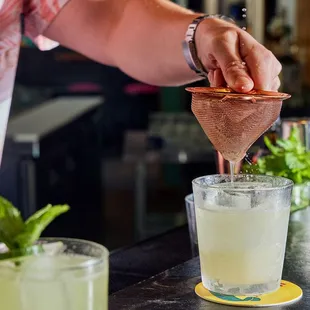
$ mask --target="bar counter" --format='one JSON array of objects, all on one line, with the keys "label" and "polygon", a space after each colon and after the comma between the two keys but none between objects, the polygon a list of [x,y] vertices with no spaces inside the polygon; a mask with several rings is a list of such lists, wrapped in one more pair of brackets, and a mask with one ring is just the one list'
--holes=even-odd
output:
[{"label": "bar counter", "polygon": [[[182,227],[161,236],[148,240],[130,248],[120,250],[111,254],[111,266],[109,310],[178,310],[182,309],[199,310],[229,310],[237,307],[232,307],[210,303],[199,298],[194,291],[195,285],[200,282],[200,267],[198,258],[190,259],[191,255],[187,227]],[[283,279],[288,280],[300,286],[303,291],[303,298],[298,302],[287,306],[275,307],[267,307],[263,309],[298,310],[310,310],[310,207],[293,215],[291,219],[287,243],[286,257],[283,274]],[[254,309],[243,307],[239,309]]]}]

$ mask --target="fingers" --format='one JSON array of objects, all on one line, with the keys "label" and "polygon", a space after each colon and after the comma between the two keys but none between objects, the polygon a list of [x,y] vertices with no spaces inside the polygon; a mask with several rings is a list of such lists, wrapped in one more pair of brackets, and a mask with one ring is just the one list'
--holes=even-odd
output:
[{"label": "fingers", "polygon": [[209,71],[208,76],[208,77],[210,84],[211,87],[225,87],[226,85],[226,83],[222,73],[221,69],[217,69]]},{"label": "fingers", "polygon": [[214,70],[210,70],[208,73],[208,79],[210,83],[210,86],[213,87],[214,87]]},{"label": "fingers", "polygon": [[274,90],[280,88],[280,81],[278,77],[282,69],[282,67],[280,63],[272,53],[272,52],[267,49],[256,41],[248,34],[244,32],[240,36],[240,53],[247,65],[250,75],[253,80],[255,88],[265,90]]},{"label": "fingers", "polygon": [[280,77],[276,77],[272,82],[270,89],[266,89],[269,90],[274,91],[278,91],[281,85],[281,82],[279,78]]},{"label": "fingers", "polygon": [[225,31],[227,32],[222,34],[220,39],[218,42],[214,42],[213,54],[217,61],[221,69],[224,78],[228,86],[239,92],[247,92],[253,89],[255,83],[250,76],[245,62],[243,60],[239,52],[239,39],[237,31]]},{"label": "fingers", "polygon": [[208,19],[199,26],[196,35],[196,42],[198,55],[205,68],[213,71],[209,75],[210,82],[212,86],[228,86],[239,92],[248,92],[253,89],[272,90],[278,90],[280,83],[278,76],[282,69],[281,65],[274,55],[267,49],[253,38],[251,35],[237,27],[225,22],[214,19]]},{"label": "fingers", "polygon": [[221,69],[216,69],[214,72],[214,84],[215,86],[213,87],[226,87],[227,85],[227,84],[224,77],[222,72]]},{"label": "fingers", "polygon": [[[225,87],[227,86],[221,70],[219,69],[215,69],[217,70],[210,70],[208,74],[208,77],[210,84],[211,87]],[[270,88],[269,86],[263,90],[278,91],[281,85],[281,82],[278,76],[272,81]],[[255,88],[258,89],[262,89],[260,88]]]}]

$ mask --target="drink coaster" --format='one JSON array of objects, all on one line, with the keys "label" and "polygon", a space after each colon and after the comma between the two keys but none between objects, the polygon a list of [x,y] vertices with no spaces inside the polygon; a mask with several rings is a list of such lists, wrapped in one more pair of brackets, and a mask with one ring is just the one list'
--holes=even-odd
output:
[{"label": "drink coaster", "polygon": [[256,296],[243,296],[225,295],[217,293],[212,292],[208,290],[200,282],[195,288],[195,293],[200,297],[205,300],[216,303],[221,304],[232,306],[247,307],[262,307],[279,306],[291,304],[301,299],[303,294],[302,289],[298,286],[290,282],[282,280],[280,287],[277,291],[267,294]]}]

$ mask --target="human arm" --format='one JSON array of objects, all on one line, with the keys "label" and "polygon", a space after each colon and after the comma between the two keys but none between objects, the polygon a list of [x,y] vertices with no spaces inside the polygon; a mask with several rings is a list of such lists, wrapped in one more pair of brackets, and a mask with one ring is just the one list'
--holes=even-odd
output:
[{"label": "human arm", "polygon": [[[101,63],[118,67],[129,75],[146,83],[165,86],[185,84],[200,79],[189,68],[183,56],[181,44],[188,26],[194,18],[199,15],[178,6],[167,0],[103,0],[99,1],[85,0],[70,0],[46,29],[44,35]],[[248,91],[253,88],[274,89],[281,66],[272,54],[245,32],[234,25],[215,19],[207,19],[198,26],[196,36],[197,51],[206,70],[210,70],[209,77],[213,85],[226,83],[233,88],[239,91]],[[237,81],[240,77],[248,78],[244,84]],[[243,60],[247,63],[246,67],[240,65]]]}]

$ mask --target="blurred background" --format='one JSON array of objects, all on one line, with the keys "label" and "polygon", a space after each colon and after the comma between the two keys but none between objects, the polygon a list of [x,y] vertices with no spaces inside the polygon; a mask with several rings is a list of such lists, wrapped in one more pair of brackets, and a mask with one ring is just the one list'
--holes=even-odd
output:
[{"label": "blurred background", "polygon": [[[184,197],[191,192],[191,181],[194,177],[217,172],[216,154],[190,111],[190,97],[183,88],[158,88],[135,81],[116,69],[95,63],[69,50],[60,47],[48,52],[41,52],[25,37],[22,46],[2,165],[0,172],[0,194],[8,198],[21,209],[23,215],[27,216],[48,203],[68,203],[72,208],[71,212],[61,217],[46,230],[46,235],[88,239],[103,243],[111,250],[129,245],[186,223]],[[310,117],[310,38],[308,14],[310,10],[310,0],[180,0],[175,2],[197,11],[226,14],[234,18],[241,27],[245,27],[258,40],[274,52],[283,64],[281,91],[292,93],[292,98],[284,104],[281,117]],[[194,85],[207,85],[206,81]]]}]

